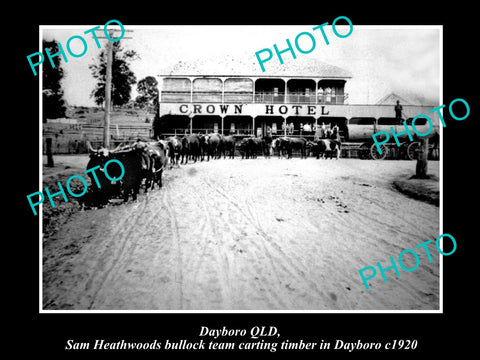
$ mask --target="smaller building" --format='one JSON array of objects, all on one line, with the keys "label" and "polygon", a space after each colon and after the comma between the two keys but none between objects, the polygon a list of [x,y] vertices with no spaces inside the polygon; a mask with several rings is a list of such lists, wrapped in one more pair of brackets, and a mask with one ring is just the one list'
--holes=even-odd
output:
[{"label": "smaller building", "polygon": [[399,94],[395,92],[390,92],[381,98],[375,103],[378,105],[396,105],[397,101],[399,101],[401,105],[418,105],[416,106],[424,105],[428,102],[417,94]]}]

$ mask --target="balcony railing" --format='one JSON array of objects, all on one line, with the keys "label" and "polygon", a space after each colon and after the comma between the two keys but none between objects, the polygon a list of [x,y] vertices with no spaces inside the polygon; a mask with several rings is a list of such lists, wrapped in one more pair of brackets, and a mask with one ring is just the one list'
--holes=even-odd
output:
[{"label": "balcony railing", "polygon": [[246,92],[224,92],[223,96],[224,98],[224,102],[227,103],[251,103],[253,98],[253,94],[254,93],[245,91]]},{"label": "balcony railing", "polygon": [[348,99],[348,94],[344,94],[340,95],[318,95],[318,99],[317,103],[320,104],[337,104],[342,105],[340,104],[345,104],[347,99]]},{"label": "balcony railing", "polygon": [[285,97],[283,93],[276,93],[267,92],[263,93],[256,93],[254,99],[255,97],[255,103],[284,103],[285,101]]},{"label": "balcony railing", "polygon": [[292,103],[311,104],[315,104],[316,102],[316,98],[314,94],[312,95],[307,95],[303,93],[287,93],[287,103]]},{"label": "balcony railing", "polygon": [[189,91],[162,91],[161,96],[161,102],[190,102],[191,100],[191,92]]},{"label": "balcony railing", "polygon": [[206,103],[204,102],[221,103],[222,101],[222,92],[218,91],[214,91],[210,92],[208,91],[204,91],[198,92],[200,91],[194,91],[192,94],[192,100],[193,102],[197,102]]},{"label": "balcony railing", "polygon": [[223,103],[252,103],[252,98],[254,103],[268,103],[281,104],[285,103],[296,104],[345,104],[349,94],[335,95],[328,94],[318,95],[312,94],[308,95],[304,93],[287,93],[286,97],[284,93],[262,92],[258,92],[253,95],[251,92],[220,92],[194,92],[192,93],[184,91],[174,92],[176,91],[163,91],[161,97],[161,101],[166,103],[185,102],[200,102],[221,103],[223,98]]}]

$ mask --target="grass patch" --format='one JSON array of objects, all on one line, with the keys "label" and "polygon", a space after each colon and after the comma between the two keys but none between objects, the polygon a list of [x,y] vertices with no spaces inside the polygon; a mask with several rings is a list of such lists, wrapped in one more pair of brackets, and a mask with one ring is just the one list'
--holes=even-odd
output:
[{"label": "grass patch", "polygon": [[440,190],[439,192],[439,180],[437,176],[432,174],[427,176],[427,178],[423,179],[416,178],[415,175],[405,175],[393,181],[393,187],[398,191],[412,198],[432,204],[439,207]]}]

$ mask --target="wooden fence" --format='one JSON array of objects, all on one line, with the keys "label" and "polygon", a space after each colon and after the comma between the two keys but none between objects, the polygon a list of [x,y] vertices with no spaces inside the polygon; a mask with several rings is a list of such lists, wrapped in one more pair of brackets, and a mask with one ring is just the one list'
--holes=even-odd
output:
[{"label": "wooden fence", "polygon": [[[43,124],[43,141],[42,152],[46,155],[46,138],[52,138],[52,154],[79,154],[88,152],[87,141],[91,143],[94,148],[103,145],[103,126],[88,124]],[[149,139],[152,133],[151,124],[123,125],[113,125],[110,127],[111,145],[113,147],[121,143],[125,143],[132,142],[139,138]]]}]

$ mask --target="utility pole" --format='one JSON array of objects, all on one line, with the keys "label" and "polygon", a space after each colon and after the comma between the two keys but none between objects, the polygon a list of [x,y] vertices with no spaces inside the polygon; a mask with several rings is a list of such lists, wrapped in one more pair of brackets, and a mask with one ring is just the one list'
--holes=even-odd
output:
[{"label": "utility pole", "polygon": [[113,54],[112,53],[113,44],[110,40],[107,43],[107,62],[106,73],[105,96],[105,101],[104,128],[103,137],[104,147],[108,149],[110,148],[110,120],[111,98],[111,91],[112,69],[112,58]]},{"label": "utility pole", "polygon": [[[108,149],[110,148],[110,122],[111,100],[112,78],[113,49],[113,44],[111,39],[114,39],[115,30],[110,30],[108,31],[110,39],[108,39],[106,48],[107,54],[106,76],[105,91],[104,119],[104,124],[103,139],[104,147]],[[97,38],[107,39],[107,37],[97,35]],[[127,37],[123,36],[122,39],[131,39],[131,37]],[[125,32],[133,32],[133,30],[125,30]],[[103,32],[103,28],[101,31]]]}]

